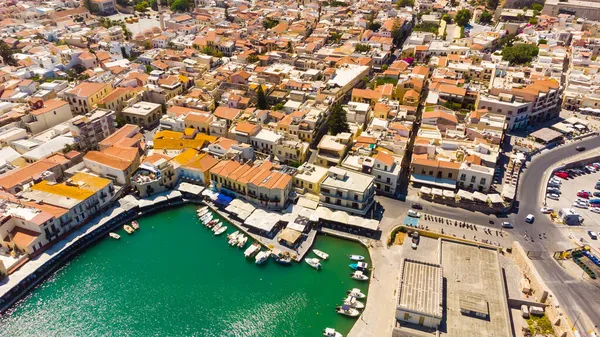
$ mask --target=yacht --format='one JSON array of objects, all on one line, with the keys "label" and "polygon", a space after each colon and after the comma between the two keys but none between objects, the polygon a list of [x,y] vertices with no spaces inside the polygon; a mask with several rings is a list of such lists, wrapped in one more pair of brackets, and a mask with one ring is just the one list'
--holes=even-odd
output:
[{"label": "yacht", "polygon": [[261,247],[261,246],[259,243],[255,242],[249,247],[245,250],[244,254],[246,258],[254,256],[254,255],[260,251]]},{"label": "yacht", "polygon": [[305,258],[305,262],[315,269],[320,270],[321,268],[320,260],[316,258]]},{"label": "yacht", "polygon": [[109,235],[111,238],[119,240],[120,239],[120,235],[111,232],[110,234],[109,232]]},{"label": "yacht", "polygon": [[238,236],[241,233],[238,231],[236,231],[228,235],[227,236],[228,239],[231,239]]},{"label": "yacht", "polygon": [[348,265],[351,266],[349,267],[355,270],[360,270],[362,271],[367,270],[368,266],[368,264],[364,262],[359,262]]},{"label": "yacht", "polygon": [[319,257],[324,260],[327,260],[329,256],[328,254],[322,251],[315,249],[313,249],[313,252]]},{"label": "yacht", "polygon": [[214,232],[218,231],[222,226],[222,223],[220,222],[216,224],[212,227],[211,231],[212,230]]},{"label": "yacht", "polygon": [[237,247],[239,248],[243,248],[246,244],[248,239],[249,238],[242,234],[238,237]]},{"label": "yacht", "polygon": [[215,231],[214,235],[217,236],[222,234],[226,231],[228,227],[226,226],[222,226],[216,231]]},{"label": "yacht", "polygon": [[140,227],[137,221],[132,221],[131,224],[131,228],[132,226],[134,230],[138,230]]},{"label": "yacht", "polygon": [[364,257],[360,255],[351,255],[348,257],[352,260],[356,261],[360,261],[364,260]]},{"label": "yacht", "polygon": [[348,295],[361,299],[359,298],[366,298],[366,296],[365,294],[361,292],[361,290],[357,288],[354,288],[347,292]]},{"label": "yacht", "polygon": [[261,251],[256,255],[255,259],[255,263],[257,264],[261,264],[266,261],[269,257],[270,256],[270,252],[268,251]]},{"label": "yacht", "polygon": [[356,298],[352,296],[348,296],[344,301],[344,305],[348,305],[353,308],[360,309],[364,309],[365,306],[364,303],[360,302],[361,301],[356,300]]},{"label": "yacht", "polygon": [[356,317],[359,316],[360,312],[358,310],[347,305],[343,305],[341,306],[337,306],[336,308],[336,312],[340,314],[352,317]]},{"label": "yacht", "polygon": [[238,232],[240,231],[237,231],[227,236],[228,240],[228,244],[232,246],[235,246],[238,242],[239,238],[243,235]]},{"label": "yacht", "polygon": [[352,278],[356,280],[365,281],[369,279],[370,278],[361,271],[356,271],[352,274],[350,274]]},{"label": "yacht", "polygon": [[330,337],[345,337],[340,333],[335,330],[336,329],[331,328],[325,328],[323,332],[323,336]]},{"label": "yacht", "polygon": [[134,230],[131,226],[127,225],[124,225],[123,228],[128,234],[132,234],[134,231]]},{"label": "yacht", "polygon": [[276,262],[284,265],[288,265],[291,264],[292,258],[289,252],[283,252],[285,253],[273,254],[273,256]]}]

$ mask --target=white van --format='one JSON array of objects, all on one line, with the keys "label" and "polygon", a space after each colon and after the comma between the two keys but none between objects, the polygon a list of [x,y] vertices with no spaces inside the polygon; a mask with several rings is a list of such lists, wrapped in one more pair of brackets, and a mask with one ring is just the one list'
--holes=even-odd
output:
[{"label": "white van", "polygon": [[526,319],[530,317],[530,315],[529,310],[527,305],[523,304],[521,307],[522,317]]}]

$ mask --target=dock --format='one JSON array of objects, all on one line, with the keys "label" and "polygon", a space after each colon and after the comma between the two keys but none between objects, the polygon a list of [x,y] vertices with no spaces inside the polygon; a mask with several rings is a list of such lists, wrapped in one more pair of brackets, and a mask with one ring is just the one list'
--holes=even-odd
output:
[{"label": "dock", "polygon": [[269,250],[276,249],[284,253],[287,252],[292,256],[296,262],[301,262],[309,251],[310,251],[316,237],[317,232],[315,229],[311,229],[307,236],[307,237],[297,249],[290,248],[281,244],[277,241],[276,237],[272,239],[258,235],[249,231],[249,227],[238,221],[231,218],[228,213],[221,210],[213,203],[209,201],[203,201],[209,207],[211,211],[217,214],[221,217],[225,219],[239,230],[256,242],[257,242]]}]

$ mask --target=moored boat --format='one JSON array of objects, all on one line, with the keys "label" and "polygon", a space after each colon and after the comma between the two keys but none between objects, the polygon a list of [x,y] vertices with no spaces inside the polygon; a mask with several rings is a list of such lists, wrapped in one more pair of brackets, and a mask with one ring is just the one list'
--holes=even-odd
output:
[{"label": "moored boat", "polygon": [[362,271],[367,270],[368,266],[368,264],[364,262],[359,262],[348,265],[351,266],[349,267],[355,270],[360,270]]},{"label": "moored boat", "polygon": [[360,255],[351,255],[348,257],[352,260],[356,261],[360,261],[364,260],[364,257]]},{"label": "moored boat", "polygon": [[132,234],[134,231],[134,230],[131,226],[127,225],[124,225],[123,228],[128,234]]},{"label": "moored boat", "polygon": [[226,236],[228,237],[226,238],[230,239],[234,237],[236,237],[241,233],[238,231],[236,231],[232,233]]},{"label": "moored boat", "polygon": [[343,305],[341,306],[337,306],[336,308],[336,312],[340,314],[352,317],[356,317],[360,315],[360,313],[358,310],[347,305]]},{"label": "moored boat", "polygon": [[218,223],[217,223],[213,226],[211,230],[214,232],[218,231],[222,226],[222,223],[220,222]]},{"label": "moored boat", "polygon": [[343,337],[343,335],[335,330],[336,329],[330,328],[325,328],[323,332],[323,336],[330,337]]},{"label": "moored boat", "polygon": [[305,262],[315,269],[320,270],[321,268],[320,260],[316,258],[305,258]]},{"label": "moored boat", "polygon": [[109,232],[109,235],[111,238],[119,240],[120,239],[120,235],[119,235],[115,233],[111,232],[110,234]]},{"label": "moored boat", "polygon": [[261,251],[256,255],[255,259],[255,263],[257,264],[261,264],[266,261],[269,257],[270,255],[270,251]]},{"label": "moored boat", "polygon": [[352,274],[350,274],[351,277],[356,280],[365,281],[369,279],[370,278],[361,271],[356,271]]},{"label": "moored boat", "polygon": [[238,230],[235,232],[227,236],[228,240],[228,244],[232,246],[235,246],[237,243],[241,235]]},{"label": "moored boat", "polygon": [[291,264],[292,260],[292,258],[289,252],[282,252],[284,253],[272,254],[275,256],[273,256],[276,262],[284,265],[288,265]]},{"label": "moored boat", "polygon": [[261,247],[261,246],[259,243],[255,242],[249,247],[245,250],[244,255],[247,259],[248,258],[253,256],[260,251]]},{"label": "moored boat", "polygon": [[366,296],[365,294],[361,292],[361,290],[357,288],[353,288],[346,293],[349,295],[358,298],[365,298]]},{"label": "moored boat", "polygon": [[200,208],[197,210],[198,217],[199,215],[200,217],[209,212],[208,206],[205,206]]},{"label": "moored boat", "polygon": [[214,235],[217,236],[222,234],[227,230],[227,226],[222,226],[216,231],[215,231]]},{"label": "moored boat", "polygon": [[328,254],[322,251],[315,249],[313,249],[313,252],[320,258],[324,260],[327,260],[329,256]]},{"label": "moored boat", "polygon": [[249,238],[242,234],[238,237],[237,247],[239,248],[243,248],[247,242],[248,239]]},{"label": "moored boat", "polygon": [[361,302],[356,299],[356,298],[352,296],[347,296],[349,297],[345,298],[344,303],[346,305],[348,305],[353,308],[360,309],[364,309],[365,305]]},{"label": "moored boat", "polygon": [[131,226],[134,230],[138,230],[140,227],[137,221],[133,221],[131,222]]}]

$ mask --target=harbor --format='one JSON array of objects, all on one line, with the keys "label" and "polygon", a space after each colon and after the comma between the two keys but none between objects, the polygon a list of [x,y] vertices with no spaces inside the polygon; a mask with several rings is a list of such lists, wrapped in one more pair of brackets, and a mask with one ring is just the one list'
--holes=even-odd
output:
[{"label": "harbor", "polygon": [[[350,290],[356,288],[366,295],[369,282],[352,280],[349,254],[364,255],[368,260],[368,252],[361,244],[332,237],[320,235],[303,256],[317,258],[311,249],[317,249],[329,254],[328,260],[321,260],[322,269],[318,270],[303,262],[284,266],[271,259],[260,265],[244,257],[244,249],[229,246],[226,236],[240,230],[225,220],[228,230],[218,237],[199,222],[197,214],[198,205],[183,206],[138,218],[139,229],[129,236],[121,227],[112,231],[121,236],[118,240],[108,237],[89,248],[52,276],[52,280],[33,290],[30,296],[15,305],[0,322],[0,335],[12,335],[27,325],[26,335],[45,336],[49,330],[54,334],[103,335],[115,330],[144,335],[167,335],[177,331],[187,335],[284,336],[323,335],[324,328],[331,327],[346,336],[357,319],[336,313],[336,307],[342,305]],[[74,310],[80,313],[77,318],[69,314]],[[246,249],[254,241],[253,237],[245,244]],[[190,303],[184,307],[177,304],[183,302]],[[180,255],[194,258],[178,259]]]}]

